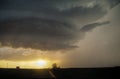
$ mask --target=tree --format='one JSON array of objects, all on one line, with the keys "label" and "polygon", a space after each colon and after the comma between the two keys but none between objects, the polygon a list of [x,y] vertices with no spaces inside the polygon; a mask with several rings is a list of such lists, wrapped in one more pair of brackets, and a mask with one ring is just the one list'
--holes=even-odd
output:
[{"label": "tree", "polygon": [[53,69],[57,69],[58,68],[57,63],[53,63],[52,66]]}]

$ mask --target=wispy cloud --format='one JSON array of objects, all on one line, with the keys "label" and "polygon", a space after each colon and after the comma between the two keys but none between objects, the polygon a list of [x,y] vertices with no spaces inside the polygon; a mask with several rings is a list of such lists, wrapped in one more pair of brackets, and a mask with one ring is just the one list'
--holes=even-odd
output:
[{"label": "wispy cloud", "polygon": [[80,31],[85,32],[87,32],[91,30],[96,27],[108,24],[111,22],[108,21],[103,22],[99,23],[100,22],[96,23],[88,24],[84,26],[80,29]]}]

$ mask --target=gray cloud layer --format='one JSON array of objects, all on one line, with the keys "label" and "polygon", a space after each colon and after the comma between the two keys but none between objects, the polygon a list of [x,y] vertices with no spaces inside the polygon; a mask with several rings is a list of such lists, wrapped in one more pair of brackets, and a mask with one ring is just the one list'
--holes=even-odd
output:
[{"label": "gray cloud layer", "polygon": [[[111,7],[112,7],[118,4],[119,2],[119,0],[113,1],[115,0],[109,0],[105,1],[103,0],[99,1],[95,0],[69,0],[62,0],[58,1],[54,0],[50,1],[51,0],[34,0],[36,1],[30,0],[19,0],[21,1],[15,0],[3,0],[5,1],[1,1],[0,16],[0,41],[2,46],[22,47],[28,48],[32,48],[44,50],[60,50],[72,48],[78,47],[77,46],[73,44],[78,40],[83,37],[85,32],[89,31],[98,26],[101,25],[107,24],[108,22],[90,24],[90,22],[93,22],[99,19],[105,15]],[[74,24],[74,20],[76,20],[80,21],[80,23],[84,22],[85,26],[83,25],[77,26]],[[107,4],[103,4],[104,3],[105,3]]]}]

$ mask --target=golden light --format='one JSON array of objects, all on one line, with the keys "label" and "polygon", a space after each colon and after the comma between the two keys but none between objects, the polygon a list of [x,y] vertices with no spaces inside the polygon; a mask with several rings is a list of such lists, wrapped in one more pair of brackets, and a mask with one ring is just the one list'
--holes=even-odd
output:
[{"label": "golden light", "polygon": [[43,68],[47,66],[47,61],[45,60],[38,60],[37,62],[36,60],[36,65],[40,67],[41,68]]},{"label": "golden light", "polygon": [[8,61],[0,60],[0,67],[3,68],[7,68],[5,67],[10,68],[16,68],[16,66],[19,66],[21,68],[36,68],[34,69],[38,68],[36,69],[42,68],[40,69],[47,68],[51,68],[53,63],[61,64],[59,63],[61,62],[57,60],[43,59],[39,59],[39,60],[25,61],[16,62]]}]

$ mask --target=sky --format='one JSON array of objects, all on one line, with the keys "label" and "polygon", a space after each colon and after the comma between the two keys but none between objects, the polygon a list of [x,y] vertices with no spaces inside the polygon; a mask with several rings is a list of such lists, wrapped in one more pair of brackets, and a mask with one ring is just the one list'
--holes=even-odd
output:
[{"label": "sky", "polygon": [[51,67],[49,66],[53,63],[57,63],[62,67],[103,67],[120,66],[120,37],[119,35],[120,31],[120,26],[119,28],[120,22],[120,9],[120,0],[0,0],[0,63],[1,61],[0,67],[7,67],[6,64],[7,62],[7,66],[9,62],[10,67],[14,67],[18,65],[25,67],[30,67],[34,68],[36,66],[29,66],[32,65],[36,65],[33,63],[31,64],[31,62],[37,61],[42,59],[43,60],[49,61],[49,65],[45,67]]}]

